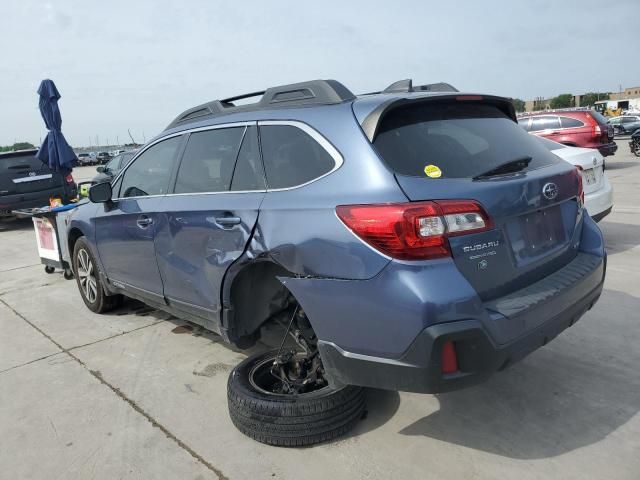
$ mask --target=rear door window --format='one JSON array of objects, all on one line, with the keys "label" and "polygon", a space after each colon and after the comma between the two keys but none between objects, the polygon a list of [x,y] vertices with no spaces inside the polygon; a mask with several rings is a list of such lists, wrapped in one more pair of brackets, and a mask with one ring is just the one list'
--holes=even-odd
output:
[{"label": "rear door window", "polygon": [[402,175],[425,177],[425,167],[432,165],[440,168],[443,178],[472,178],[505,163],[525,157],[532,157],[527,170],[537,169],[560,161],[534,137],[528,134],[516,123],[496,107],[486,104],[461,104],[457,102],[433,104],[426,103],[394,109],[383,118],[373,143],[380,155],[393,171]]},{"label": "rear door window", "polygon": [[334,168],[336,164],[332,156],[313,138],[301,129],[291,125],[262,125],[260,129],[260,138],[264,164],[268,187],[272,189],[288,188],[303,185],[328,173]]},{"label": "rear door window", "polygon": [[539,131],[550,129],[560,129],[560,119],[556,116],[541,116],[539,117],[532,117],[530,131],[534,132]]},{"label": "rear door window", "polygon": [[560,120],[562,128],[576,128],[583,127],[584,123],[577,119],[569,117],[563,117],[560,117]]},{"label": "rear door window", "polygon": [[230,127],[192,133],[189,138],[177,175],[174,193],[224,192],[230,189],[235,162],[246,127]]},{"label": "rear door window", "polygon": [[257,127],[252,126],[247,128],[236,162],[231,187],[231,191],[241,191],[264,190],[265,186],[265,182],[262,162],[259,149]]}]

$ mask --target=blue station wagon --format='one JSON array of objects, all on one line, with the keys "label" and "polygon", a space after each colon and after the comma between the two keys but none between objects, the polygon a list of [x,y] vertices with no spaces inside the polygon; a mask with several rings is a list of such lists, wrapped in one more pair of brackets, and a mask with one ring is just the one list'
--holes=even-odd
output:
[{"label": "blue station wagon", "polygon": [[[86,306],[96,313],[115,308],[125,295],[214,331],[227,342],[245,350],[260,340],[274,349],[248,357],[228,377],[228,406],[233,423],[244,433],[261,442],[285,446],[307,445],[336,438],[354,426],[364,413],[363,386],[415,392],[442,392],[472,385],[513,364],[572,325],[597,301],[603,286],[606,258],[601,232],[585,210],[581,178],[576,168],[558,158],[518,126],[511,100],[503,97],[461,93],[446,83],[414,86],[409,79],[397,82],[380,92],[356,96],[336,80],[319,80],[270,88],[263,92],[209,102],[181,113],[160,135],[145,145],[112,181],[92,186],[89,203],[76,208],[68,234],[76,279]],[[256,96],[256,103],[237,105],[236,101]]]}]

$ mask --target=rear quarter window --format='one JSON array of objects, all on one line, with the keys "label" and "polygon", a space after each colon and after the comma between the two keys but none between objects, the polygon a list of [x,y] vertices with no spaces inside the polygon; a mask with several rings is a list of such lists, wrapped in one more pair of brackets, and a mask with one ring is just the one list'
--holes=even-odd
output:
[{"label": "rear quarter window", "polygon": [[583,122],[577,119],[569,117],[563,117],[560,117],[561,127],[564,128],[579,128],[584,126]]},{"label": "rear quarter window", "polygon": [[382,158],[395,173],[411,176],[425,176],[425,167],[429,165],[437,166],[441,170],[443,178],[472,178],[508,162],[525,157],[532,157],[527,170],[535,169],[559,162],[538,139],[528,134],[515,122],[496,107],[487,104],[425,103],[394,109],[383,118],[373,143]]},{"label": "rear quarter window", "polygon": [[260,127],[260,139],[267,182],[269,189],[289,188],[302,185],[318,178],[332,171],[336,164],[332,156],[315,139],[298,127],[290,125],[265,125]]}]

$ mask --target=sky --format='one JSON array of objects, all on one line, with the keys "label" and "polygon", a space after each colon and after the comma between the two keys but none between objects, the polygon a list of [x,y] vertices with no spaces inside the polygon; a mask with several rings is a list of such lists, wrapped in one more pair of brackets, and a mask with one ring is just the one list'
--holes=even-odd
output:
[{"label": "sky", "polygon": [[305,2],[301,1],[131,0],[94,1],[90,0],[0,0],[0,146],[26,140],[36,144],[47,134],[38,110],[37,87],[43,78],[53,78],[62,96],[60,104],[65,136],[74,147],[129,141],[128,129],[138,143],[157,135],[179,112],[204,102],[278,85],[319,78],[339,80],[356,94],[378,90],[399,79],[412,78],[416,84],[446,81],[463,91],[495,94],[526,99],[592,91],[613,91],[640,84],[640,65],[638,61],[640,1],[542,0],[337,1]]}]

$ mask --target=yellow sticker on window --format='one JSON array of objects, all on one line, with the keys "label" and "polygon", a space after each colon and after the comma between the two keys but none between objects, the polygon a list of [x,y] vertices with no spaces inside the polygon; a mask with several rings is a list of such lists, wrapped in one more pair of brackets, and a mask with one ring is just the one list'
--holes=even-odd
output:
[{"label": "yellow sticker on window", "polygon": [[427,176],[431,178],[440,178],[442,174],[442,172],[439,167],[438,167],[434,165],[429,165],[425,166],[424,171]]}]

